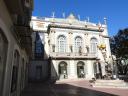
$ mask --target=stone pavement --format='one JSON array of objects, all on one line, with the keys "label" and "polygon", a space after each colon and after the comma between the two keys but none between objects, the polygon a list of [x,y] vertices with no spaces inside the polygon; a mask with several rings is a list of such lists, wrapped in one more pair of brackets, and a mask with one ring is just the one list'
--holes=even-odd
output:
[{"label": "stone pavement", "polygon": [[47,82],[42,84],[43,83],[32,83],[28,85],[22,93],[21,96],[128,96],[128,89],[124,89],[110,88],[95,88],[91,87],[88,81],[86,80],[79,80],[75,81],[60,81],[55,83],[57,84],[51,84]]}]

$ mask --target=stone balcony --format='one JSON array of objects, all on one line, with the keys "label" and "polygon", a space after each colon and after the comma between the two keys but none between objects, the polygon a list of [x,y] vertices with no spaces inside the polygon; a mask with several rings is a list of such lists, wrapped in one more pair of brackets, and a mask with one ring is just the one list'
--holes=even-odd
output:
[{"label": "stone balcony", "polygon": [[31,50],[32,52],[32,40],[31,35],[33,31],[30,27],[30,26],[19,25],[16,25],[12,26],[12,27],[11,31],[12,29],[12,34],[13,34],[17,42],[20,46],[22,48],[26,50],[26,51],[29,55],[30,57],[32,55]]},{"label": "stone balcony", "polygon": [[97,58],[97,54],[89,53],[72,53],[68,52],[64,53],[56,52],[51,52],[50,55],[51,58],[58,59],[96,59]]}]

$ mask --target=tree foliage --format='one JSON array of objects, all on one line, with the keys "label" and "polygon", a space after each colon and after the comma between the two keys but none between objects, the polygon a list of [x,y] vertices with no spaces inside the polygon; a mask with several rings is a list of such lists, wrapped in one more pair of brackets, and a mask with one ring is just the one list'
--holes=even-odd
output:
[{"label": "tree foliage", "polygon": [[110,41],[111,50],[112,54],[116,55],[117,58],[123,58],[127,59],[128,57],[128,28],[125,29],[117,31],[119,32],[114,36],[113,37]]},{"label": "tree foliage", "polygon": [[[128,28],[125,29],[117,31],[119,32],[114,36],[112,36],[114,37],[110,39],[110,43],[111,49],[112,54],[116,56],[117,59],[116,64],[117,62],[118,74],[120,75],[124,75],[128,74]],[[123,61],[125,62],[122,62]]]}]

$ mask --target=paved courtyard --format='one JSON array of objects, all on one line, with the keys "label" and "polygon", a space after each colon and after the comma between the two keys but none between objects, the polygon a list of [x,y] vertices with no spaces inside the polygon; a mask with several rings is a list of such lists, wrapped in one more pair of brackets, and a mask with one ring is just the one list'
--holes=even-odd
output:
[{"label": "paved courtyard", "polygon": [[56,84],[51,84],[47,82],[45,83],[32,83],[28,85],[28,86],[23,92],[21,96],[128,96],[128,89],[122,89],[106,88],[95,88],[91,87],[88,81],[84,80],[80,80],[76,81],[66,81],[56,82]]}]

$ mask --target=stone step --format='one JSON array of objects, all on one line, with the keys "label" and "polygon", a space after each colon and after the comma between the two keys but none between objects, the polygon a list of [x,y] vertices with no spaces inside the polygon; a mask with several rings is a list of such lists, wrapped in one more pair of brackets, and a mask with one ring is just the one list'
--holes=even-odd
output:
[{"label": "stone step", "polygon": [[126,86],[128,84],[124,83],[119,83],[121,84],[117,83],[95,83],[96,86]]},{"label": "stone step", "polygon": [[97,80],[91,85],[94,87],[110,87],[113,88],[111,87],[118,88],[128,88],[128,83],[127,83],[122,80]]},{"label": "stone step", "polygon": [[109,83],[120,84],[125,82],[122,80],[96,80],[96,83]]}]

